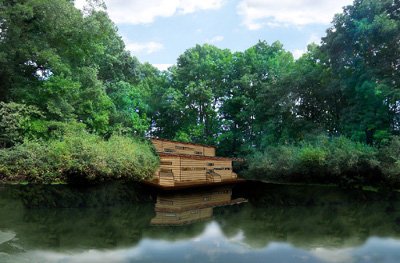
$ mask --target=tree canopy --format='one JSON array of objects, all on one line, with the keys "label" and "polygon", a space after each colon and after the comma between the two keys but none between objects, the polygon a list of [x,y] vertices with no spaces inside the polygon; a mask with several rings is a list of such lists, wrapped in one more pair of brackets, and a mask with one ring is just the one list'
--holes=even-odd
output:
[{"label": "tree canopy", "polygon": [[[14,116],[24,119],[17,125],[0,125],[1,133],[13,143],[21,142],[25,136],[40,138],[57,122],[72,122],[83,123],[89,132],[108,138],[113,134],[132,136],[152,136],[217,145],[221,155],[242,156],[278,144],[296,143],[312,135],[345,136],[355,141],[375,145],[384,143],[400,131],[400,44],[400,2],[396,0],[357,0],[335,16],[320,44],[311,44],[303,56],[297,59],[278,42],[270,44],[262,40],[244,51],[236,52],[206,44],[190,48],[177,58],[177,63],[167,71],[160,71],[147,63],[141,63],[127,50],[116,28],[99,1],[92,1],[91,8],[82,11],[75,8],[72,1],[64,0],[0,1],[0,97],[3,123]],[[22,127],[29,127],[29,132],[23,131]],[[26,109],[34,109],[29,115]]]}]

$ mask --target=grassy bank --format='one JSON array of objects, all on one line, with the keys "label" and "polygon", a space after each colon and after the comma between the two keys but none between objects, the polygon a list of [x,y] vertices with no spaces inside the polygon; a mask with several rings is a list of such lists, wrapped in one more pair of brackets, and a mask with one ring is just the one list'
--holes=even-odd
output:
[{"label": "grassy bank", "polygon": [[385,184],[396,185],[400,185],[400,137],[395,137],[388,143],[379,147],[374,147],[352,141],[344,137],[329,138],[324,136],[319,137],[294,144],[270,146],[262,153],[258,152],[250,156],[249,160],[249,167],[245,177],[280,182],[324,183],[332,183],[344,185],[352,185],[356,184],[367,185]]},{"label": "grassy bank", "polygon": [[147,142],[137,140],[122,136],[113,136],[107,140],[83,130],[68,132],[60,138],[54,138],[47,140],[40,140],[24,141],[23,143],[10,148],[0,149],[0,180],[8,182],[57,183],[70,183],[93,182],[122,179],[123,180],[140,180],[149,178],[153,175],[158,164],[158,160],[151,147]]}]

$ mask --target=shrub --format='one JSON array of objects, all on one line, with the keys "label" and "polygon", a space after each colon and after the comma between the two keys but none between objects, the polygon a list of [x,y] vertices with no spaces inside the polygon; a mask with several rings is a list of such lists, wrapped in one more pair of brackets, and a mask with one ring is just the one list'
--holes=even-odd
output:
[{"label": "shrub", "polygon": [[146,179],[152,177],[158,165],[158,159],[154,154],[150,145],[146,142],[141,141],[126,137],[118,136],[114,136],[105,142],[101,137],[82,131],[71,131],[66,134],[60,139],[53,139],[46,141],[27,141],[11,148],[0,150],[0,174],[4,180],[26,180],[32,182],[50,183],[59,182],[77,182],[100,181],[115,179],[136,180]]},{"label": "shrub", "polygon": [[246,177],[257,179],[267,179],[277,181],[286,181],[290,175],[294,172],[295,160],[295,148],[288,146],[274,146],[268,148],[262,153],[258,152],[248,157],[249,168],[248,173],[245,174]]},{"label": "shrub", "polygon": [[329,138],[325,136],[318,136],[314,138],[295,144],[273,146],[267,147],[263,153],[256,153],[248,158],[249,164],[249,169],[248,176],[276,181],[316,182],[353,183],[370,183],[374,181],[382,179],[379,167],[380,163],[377,157],[377,149],[358,142],[354,142],[344,137]]},{"label": "shrub", "polygon": [[297,148],[296,163],[296,172],[302,175],[306,175],[307,179],[310,177],[319,177],[324,176],[325,172],[325,168],[328,154],[326,150],[318,146],[308,145],[302,146]]},{"label": "shrub", "polygon": [[[40,180],[45,182],[47,178],[51,178],[58,174],[56,167],[61,163],[48,152],[49,148],[45,145],[37,142],[26,142],[14,147],[0,150],[0,174],[4,179],[12,181],[17,180],[24,180],[28,179],[34,181]],[[58,177],[53,179],[56,181],[61,178]]]},{"label": "shrub", "polygon": [[17,143],[21,143],[25,137],[29,136],[29,131],[35,128],[32,124],[38,118],[42,117],[42,113],[34,106],[29,106],[24,104],[20,104],[12,102],[6,103],[4,102],[0,102],[0,147],[8,147],[13,145]]},{"label": "shrub", "polygon": [[327,160],[327,169],[333,182],[338,182],[344,184],[374,184],[383,181],[379,167],[380,164],[377,158],[377,149],[362,143],[352,141],[344,137],[338,137],[332,139],[327,145],[329,152],[329,157]]},{"label": "shrub", "polygon": [[352,141],[344,137],[340,137],[336,138],[333,138],[326,146],[329,152],[329,157],[327,161],[327,167],[332,174],[337,176],[348,173],[359,173],[364,170],[372,169],[377,166],[379,166],[379,162],[376,157],[377,153],[376,149],[370,146],[366,145],[362,143]]},{"label": "shrub", "polygon": [[383,172],[388,178],[391,181],[398,184],[400,183],[400,137],[398,136],[394,136],[387,145],[381,148],[379,152],[379,157],[381,164],[381,165]]}]

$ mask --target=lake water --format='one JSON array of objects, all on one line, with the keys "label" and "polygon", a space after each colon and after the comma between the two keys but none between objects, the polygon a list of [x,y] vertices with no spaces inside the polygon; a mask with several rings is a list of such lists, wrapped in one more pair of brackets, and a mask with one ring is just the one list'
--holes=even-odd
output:
[{"label": "lake water", "polygon": [[355,190],[343,190],[333,187],[276,185],[256,183],[247,183],[230,187],[223,187],[184,191],[176,193],[160,193],[142,186],[116,183],[112,184],[78,188],[62,186],[0,186],[0,262],[184,262],[378,262],[400,262],[400,194],[389,192],[370,192]]}]

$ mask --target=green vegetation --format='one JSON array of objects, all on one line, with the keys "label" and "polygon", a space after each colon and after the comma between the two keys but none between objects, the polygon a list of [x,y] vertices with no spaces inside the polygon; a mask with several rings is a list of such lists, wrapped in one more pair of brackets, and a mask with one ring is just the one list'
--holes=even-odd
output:
[{"label": "green vegetation", "polygon": [[152,177],[158,165],[158,161],[151,148],[148,144],[126,137],[114,135],[106,141],[97,135],[91,134],[85,131],[75,131],[65,134],[61,139],[52,139],[44,141],[27,141],[11,148],[4,149],[0,149],[0,173],[4,180],[15,181],[27,181],[37,183],[59,183],[70,182],[75,183],[122,179],[125,180],[137,180],[148,179]]},{"label": "green vegetation", "polygon": [[297,144],[271,146],[263,153],[257,153],[252,156],[250,162],[249,173],[253,175],[257,175],[262,179],[268,179],[274,181],[310,182],[319,183],[362,183],[367,184],[379,182],[384,179],[379,168],[380,164],[378,159],[379,153],[375,148],[364,144],[352,141],[344,137],[331,138],[323,137],[317,137],[315,140],[303,141]]},{"label": "green vegetation", "polygon": [[[305,54],[297,60],[278,41],[271,44],[262,41],[242,52],[234,52],[206,44],[190,48],[178,57],[176,65],[163,73],[147,63],[142,64],[126,50],[122,40],[100,1],[91,1],[93,7],[82,11],[76,9],[71,1],[64,0],[0,1],[0,139],[2,164],[0,173],[3,178],[20,180],[24,178],[38,182],[62,181],[72,174],[82,178],[127,177],[128,170],[132,170],[132,176],[138,179],[149,175],[155,161],[147,146],[141,146],[144,135],[216,145],[220,155],[246,157],[249,161],[250,171],[265,179],[328,182],[397,182],[400,174],[399,134],[400,130],[400,45],[400,24],[399,3],[391,0],[356,0],[335,17],[320,45],[311,44]],[[74,135],[74,122],[84,125],[85,132]],[[133,153],[132,162],[104,160],[108,158],[122,160]],[[139,163],[150,164],[148,168],[140,167]],[[127,147],[132,141],[134,150]]]},{"label": "green vegetation", "polygon": [[143,100],[151,87],[148,83],[147,76],[157,71],[147,64],[141,64],[127,52],[115,26],[101,8],[99,1],[93,1],[91,10],[86,10],[84,15],[80,10],[76,9],[71,1],[61,0],[36,0],[34,1],[1,1],[0,6],[0,146],[0,178],[6,181],[23,181],[46,183],[78,181],[97,181],[111,179],[143,179],[151,177],[157,166],[157,160],[149,145],[141,139],[149,125],[149,119],[145,116],[148,106]]},{"label": "green vegetation", "polygon": [[330,138],[323,136],[318,136],[314,138],[303,140],[297,143],[282,145],[269,146],[264,152],[257,152],[249,157],[249,170],[246,172],[248,177],[262,179],[277,182],[300,182],[323,183],[337,183],[344,186],[365,185],[376,185],[381,184],[385,185],[400,186],[400,141],[399,137],[394,137],[385,146],[377,147],[370,146],[359,142],[355,142],[343,136]]}]

